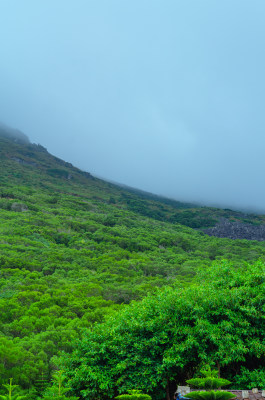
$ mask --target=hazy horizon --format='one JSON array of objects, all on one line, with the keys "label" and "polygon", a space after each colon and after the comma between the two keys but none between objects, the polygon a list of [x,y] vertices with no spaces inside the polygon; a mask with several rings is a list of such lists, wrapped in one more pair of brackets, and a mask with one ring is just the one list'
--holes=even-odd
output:
[{"label": "hazy horizon", "polygon": [[0,121],[25,133],[31,141],[43,145],[51,153],[96,176],[146,191],[178,200],[215,206],[265,212],[265,189],[263,173],[265,166],[265,119],[263,108],[265,97],[265,56],[262,51],[265,40],[265,28],[263,20],[265,4],[262,0],[246,1],[191,0],[179,1],[137,0],[133,2],[98,0],[63,0],[39,2],[15,0],[11,2],[0,2],[2,21],[0,28],[1,57],[0,70]]}]

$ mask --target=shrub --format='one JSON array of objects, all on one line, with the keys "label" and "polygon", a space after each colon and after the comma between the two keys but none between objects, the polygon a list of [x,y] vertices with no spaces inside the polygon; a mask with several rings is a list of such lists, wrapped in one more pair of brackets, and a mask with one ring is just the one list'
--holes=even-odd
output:
[{"label": "shrub", "polygon": [[115,397],[115,399],[120,400],[151,400],[151,396],[147,395],[148,394],[143,394],[142,391],[138,390],[128,390],[128,394],[118,395],[120,396]]},{"label": "shrub", "polygon": [[190,393],[184,397],[194,400],[229,400],[236,397],[233,393],[219,390],[218,392],[216,389],[230,384],[229,380],[218,378],[218,371],[212,371],[209,367],[201,371],[201,374],[205,376],[202,378],[194,378],[186,381],[188,384],[192,385],[204,390],[205,391],[195,391]]}]

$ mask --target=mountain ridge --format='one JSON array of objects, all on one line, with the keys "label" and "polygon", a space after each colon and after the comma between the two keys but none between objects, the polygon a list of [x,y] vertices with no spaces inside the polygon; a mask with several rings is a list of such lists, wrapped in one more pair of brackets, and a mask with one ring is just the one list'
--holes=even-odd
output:
[{"label": "mountain ridge", "polygon": [[30,141],[27,135],[24,134],[24,133],[17,129],[12,128],[8,126],[1,122],[0,123],[0,135],[1,137],[5,137],[15,142],[23,144],[30,143]]},{"label": "mountain ridge", "polygon": [[[201,231],[207,234],[222,237],[256,240],[257,234],[260,240],[265,240],[265,234],[261,235],[257,233],[261,229],[254,226],[265,224],[265,216],[252,213],[219,208],[202,206],[169,198],[148,192],[122,184],[107,181],[93,176],[88,172],[81,170],[70,163],[50,154],[45,147],[39,144],[30,143],[29,139],[23,134],[28,139],[23,141],[6,134],[7,130],[21,137],[21,132],[10,128],[3,128],[0,124],[0,137],[1,143],[0,156],[6,163],[6,168],[12,171],[13,180],[20,170],[20,174],[17,183],[21,183],[21,179],[29,179],[29,168],[36,170],[34,176],[36,185],[52,185],[54,191],[59,193],[59,187],[63,179],[69,181],[68,189],[77,185],[89,185],[94,188],[97,193],[98,201],[114,202],[117,207],[124,207],[129,210],[139,213],[143,216],[172,223],[178,223]],[[232,223],[253,224],[253,229],[249,230],[245,227],[238,237]],[[226,220],[231,223],[226,225],[226,229],[221,228],[222,221]],[[106,198],[106,192],[112,193]],[[233,235],[228,229],[233,230]],[[244,235],[244,230],[248,232]]]}]

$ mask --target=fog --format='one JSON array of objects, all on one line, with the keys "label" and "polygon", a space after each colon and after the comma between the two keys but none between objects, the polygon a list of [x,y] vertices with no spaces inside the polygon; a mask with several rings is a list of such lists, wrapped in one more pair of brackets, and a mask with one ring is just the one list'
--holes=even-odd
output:
[{"label": "fog", "polygon": [[1,51],[0,74],[0,121],[27,134],[32,142],[42,144],[53,154],[95,175],[158,194],[182,200],[233,208],[243,208],[265,212],[265,156],[265,74],[265,23],[265,0],[132,0],[22,0],[0,0],[0,47]]}]

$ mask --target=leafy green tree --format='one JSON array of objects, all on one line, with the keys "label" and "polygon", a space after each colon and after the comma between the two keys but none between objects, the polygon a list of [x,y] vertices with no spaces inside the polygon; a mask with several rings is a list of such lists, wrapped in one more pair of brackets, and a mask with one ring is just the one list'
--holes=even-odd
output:
[{"label": "leafy green tree", "polygon": [[265,299],[264,264],[259,262],[254,265],[245,265],[241,268],[227,263],[216,264],[201,272],[197,283],[190,287],[158,290],[156,294],[145,298],[142,302],[134,302],[105,323],[96,326],[85,334],[72,354],[65,358],[66,372],[71,386],[76,394],[82,395],[84,399],[111,396],[136,388],[143,390],[156,399],[163,398],[169,387],[170,381],[180,384],[200,369],[203,364],[208,363],[213,366],[218,365],[224,376],[229,376],[233,370],[243,364],[250,365],[262,365],[262,355],[265,351],[265,322],[264,315]]},{"label": "leafy green tree", "polygon": [[249,370],[249,369],[243,366],[242,366],[239,373],[233,376],[234,385],[233,386],[237,388],[241,388],[243,387],[247,389],[251,389],[255,387],[261,388],[265,388],[265,368],[264,366],[253,370]]}]

